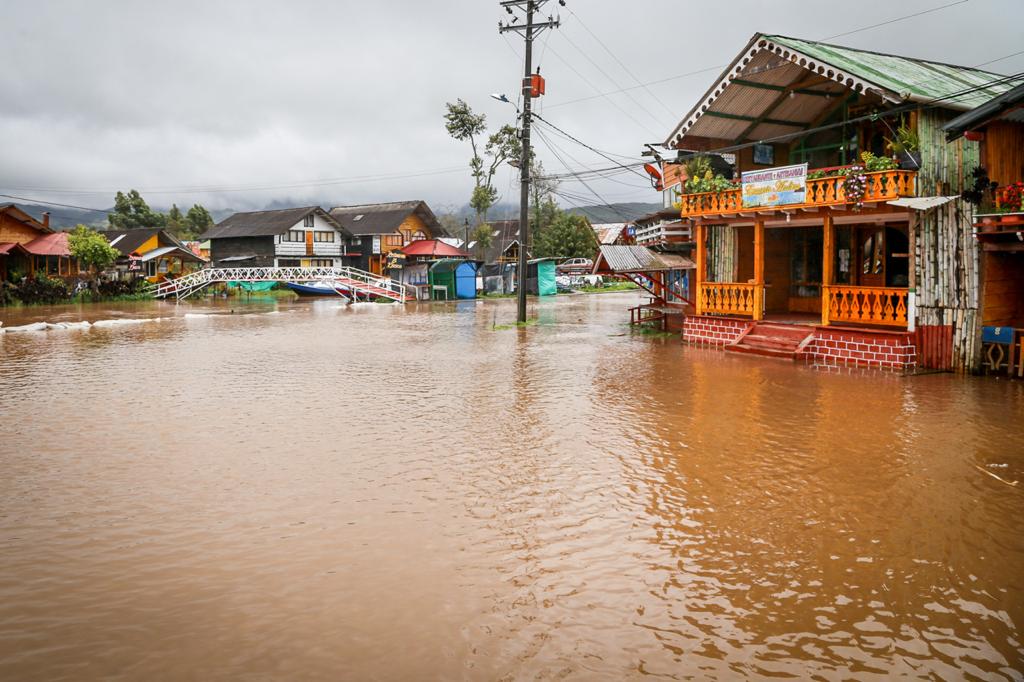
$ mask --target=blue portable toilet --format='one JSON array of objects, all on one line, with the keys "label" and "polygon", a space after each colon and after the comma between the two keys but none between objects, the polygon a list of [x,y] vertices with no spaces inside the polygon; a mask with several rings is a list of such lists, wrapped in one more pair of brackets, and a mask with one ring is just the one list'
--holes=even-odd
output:
[{"label": "blue portable toilet", "polygon": [[476,298],[477,263],[471,261],[451,259],[435,262],[430,269],[430,278],[433,286],[446,286],[449,298],[464,299],[472,299]]}]

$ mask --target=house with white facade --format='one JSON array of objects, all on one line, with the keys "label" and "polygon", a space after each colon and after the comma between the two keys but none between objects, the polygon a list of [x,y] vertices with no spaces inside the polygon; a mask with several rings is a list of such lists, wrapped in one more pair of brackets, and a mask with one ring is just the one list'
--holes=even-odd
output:
[{"label": "house with white facade", "polygon": [[236,213],[217,224],[199,239],[210,241],[210,258],[215,267],[339,267],[352,264],[359,254],[350,252],[348,247],[351,235],[335,218],[318,206]]}]

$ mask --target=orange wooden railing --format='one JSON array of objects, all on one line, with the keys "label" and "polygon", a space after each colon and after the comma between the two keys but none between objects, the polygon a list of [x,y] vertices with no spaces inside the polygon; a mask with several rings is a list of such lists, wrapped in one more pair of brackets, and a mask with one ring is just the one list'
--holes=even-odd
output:
[{"label": "orange wooden railing", "polygon": [[756,295],[759,285],[752,283],[714,282],[701,282],[698,293],[699,303],[698,314],[715,314],[738,315],[753,317],[759,297]]},{"label": "orange wooden railing", "polygon": [[903,288],[832,285],[823,286],[824,299],[823,304],[827,317],[826,323],[841,322],[902,327],[907,327],[907,309],[908,289]]},{"label": "orange wooden railing", "polygon": [[[844,188],[844,176],[834,176],[807,180],[806,202],[775,207],[743,208],[740,186],[720,192],[680,195],[681,217],[695,217],[725,213],[737,213],[742,211],[783,209],[847,204]],[[887,201],[901,197],[914,195],[916,171],[900,170],[866,172],[867,182],[863,202]]]}]

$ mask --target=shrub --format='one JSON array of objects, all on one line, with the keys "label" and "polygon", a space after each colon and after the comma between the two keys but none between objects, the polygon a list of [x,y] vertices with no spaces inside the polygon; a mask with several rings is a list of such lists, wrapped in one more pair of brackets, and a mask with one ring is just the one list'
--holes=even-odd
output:
[{"label": "shrub", "polygon": [[41,275],[33,278],[26,278],[17,286],[16,297],[26,304],[52,304],[66,301],[71,296],[66,284],[61,280]]}]

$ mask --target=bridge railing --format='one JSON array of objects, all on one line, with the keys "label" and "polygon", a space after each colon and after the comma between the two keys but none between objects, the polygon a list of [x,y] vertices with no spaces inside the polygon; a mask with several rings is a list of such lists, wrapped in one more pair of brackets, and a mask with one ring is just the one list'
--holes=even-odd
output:
[{"label": "bridge railing", "polygon": [[232,281],[247,282],[273,281],[288,282],[302,282],[321,281],[349,286],[370,294],[383,295],[404,301],[406,296],[405,286],[388,278],[355,268],[345,267],[249,267],[227,268],[205,268],[176,279],[162,281],[153,294],[158,298],[173,296],[180,299],[212,283]]}]

